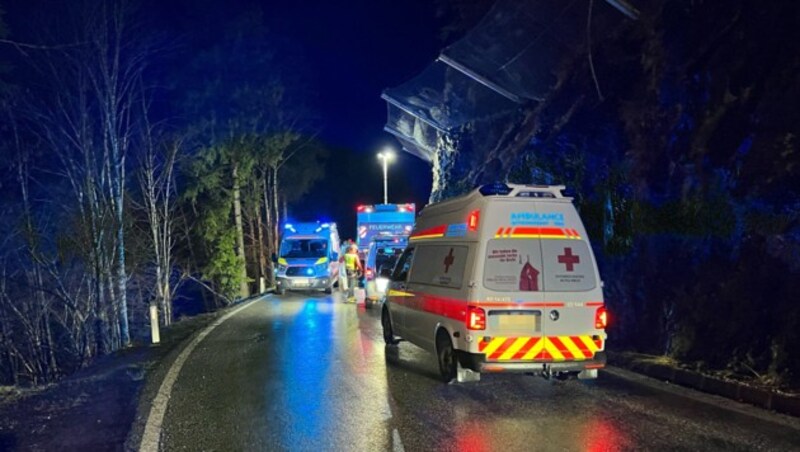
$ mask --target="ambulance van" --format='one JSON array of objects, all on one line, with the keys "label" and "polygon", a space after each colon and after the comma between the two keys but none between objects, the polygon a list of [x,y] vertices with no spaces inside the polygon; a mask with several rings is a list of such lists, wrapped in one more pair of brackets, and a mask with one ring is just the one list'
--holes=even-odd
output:
[{"label": "ambulance van", "polygon": [[275,264],[276,293],[281,296],[288,290],[303,290],[320,289],[330,295],[339,277],[339,264],[340,242],[336,223],[311,222],[303,223],[285,224],[278,255],[273,257]]},{"label": "ambulance van", "polygon": [[388,293],[381,313],[384,341],[393,346],[402,338],[437,355],[441,378],[446,382],[456,379],[460,382],[480,380],[480,373],[503,372],[521,372],[539,374],[545,377],[593,379],[606,362],[604,348],[607,317],[598,268],[583,225],[571,199],[561,194],[565,186],[543,186],[494,184],[483,186],[464,196],[427,206],[418,217],[407,247],[391,273]]}]

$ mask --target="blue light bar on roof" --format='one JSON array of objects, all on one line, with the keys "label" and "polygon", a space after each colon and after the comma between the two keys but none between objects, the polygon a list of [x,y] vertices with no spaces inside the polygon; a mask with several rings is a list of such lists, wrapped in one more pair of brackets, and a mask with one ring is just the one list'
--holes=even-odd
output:
[{"label": "blue light bar on roof", "polygon": [[479,188],[479,192],[484,196],[507,195],[511,192],[511,188],[507,185],[500,182],[496,182],[492,184],[488,184],[484,185]]}]

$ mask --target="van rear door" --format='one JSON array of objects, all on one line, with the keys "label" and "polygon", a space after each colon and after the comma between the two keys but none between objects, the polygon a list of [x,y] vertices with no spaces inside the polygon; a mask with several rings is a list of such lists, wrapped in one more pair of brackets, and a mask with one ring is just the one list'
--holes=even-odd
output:
[{"label": "van rear door", "polygon": [[542,266],[542,288],[546,301],[543,318],[543,328],[546,332],[548,343],[546,347],[553,361],[579,361],[593,358],[595,351],[602,346],[594,336],[597,332],[594,327],[594,316],[603,299],[595,260],[580,218],[571,203],[560,201],[535,201],[535,207],[539,218],[549,218],[553,220],[553,234],[540,237]]},{"label": "van rear door", "polygon": [[480,303],[486,310],[486,335],[477,346],[489,361],[533,360],[537,359],[545,333],[543,319],[545,313],[543,308],[544,296],[541,291],[542,279],[541,247],[537,236],[511,236],[513,219],[533,211],[533,201],[517,199],[503,200],[498,199],[490,203],[482,213],[485,223],[483,229],[488,236],[483,254]]}]

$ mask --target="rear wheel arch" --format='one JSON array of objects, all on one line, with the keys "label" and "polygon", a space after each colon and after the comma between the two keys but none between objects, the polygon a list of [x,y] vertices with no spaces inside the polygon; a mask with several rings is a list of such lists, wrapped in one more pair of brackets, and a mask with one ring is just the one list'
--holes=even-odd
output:
[{"label": "rear wheel arch", "polygon": [[448,337],[453,345],[454,349],[457,349],[458,342],[456,337],[454,337],[454,332],[449,325],[444,322],[439,321],[435,325],[433,334],[434,340],[434,346],[436,346],[438,339],[438,335],[443,331]]}]

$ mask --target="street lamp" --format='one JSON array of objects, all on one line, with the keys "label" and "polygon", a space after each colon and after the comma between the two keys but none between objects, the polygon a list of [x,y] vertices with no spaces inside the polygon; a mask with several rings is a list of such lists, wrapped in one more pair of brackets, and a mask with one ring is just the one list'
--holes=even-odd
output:
[{"label": "street lamp", "polygon": [[389,148],[387,148],[378,153],[378,159],[381,160],[383,169],[384,198],[384,204],[388,204],[388,182],[387,178],[388,164],[390,162],[394,159],[394,152]]}]

